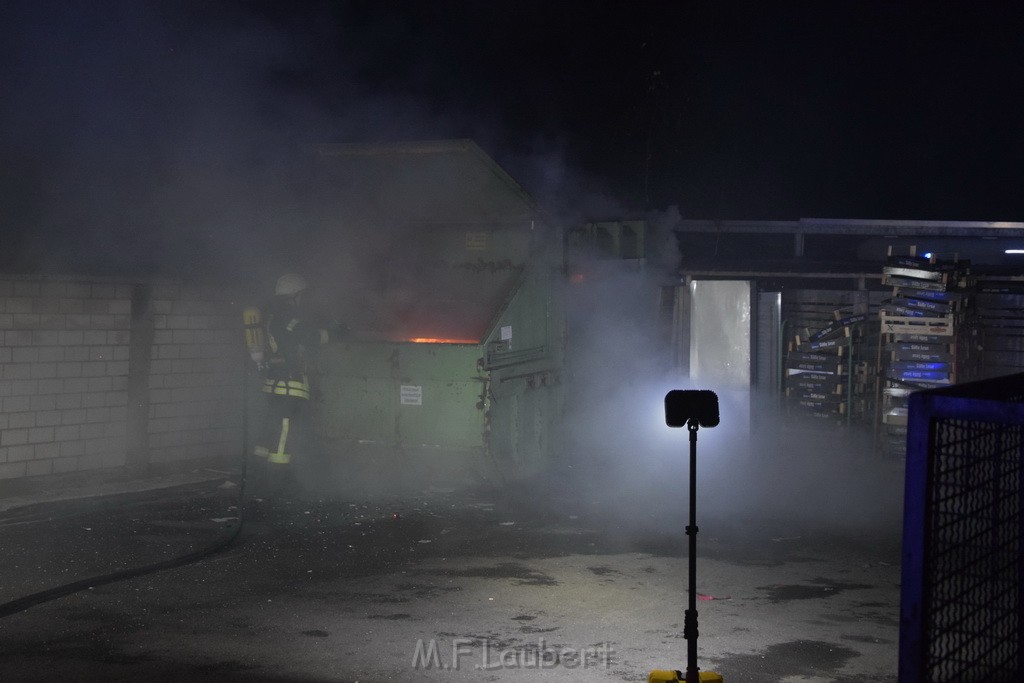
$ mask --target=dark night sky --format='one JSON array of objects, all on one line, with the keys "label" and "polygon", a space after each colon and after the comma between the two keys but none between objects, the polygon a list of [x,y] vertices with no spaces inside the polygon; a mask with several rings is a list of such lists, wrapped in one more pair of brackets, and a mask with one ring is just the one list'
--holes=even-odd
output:
[{"label": "dark night sky", "polygon": [[1023,220],[1024,209],[1024,21],[1014,3],[797,2],[385,2],[109,1],[8,0],[0,8],[0,217],[5,243],[3,265],[49,261],[53,269],[84,254],[115,254],[126,262],[155,264],[184,245],[219,252],[238,242],[292,234],[276,208],[290,190],[286,178],[301,142],[473,138],[558,216],[604,218],[677,206],[684,217],[793,219],[803,217]]}]

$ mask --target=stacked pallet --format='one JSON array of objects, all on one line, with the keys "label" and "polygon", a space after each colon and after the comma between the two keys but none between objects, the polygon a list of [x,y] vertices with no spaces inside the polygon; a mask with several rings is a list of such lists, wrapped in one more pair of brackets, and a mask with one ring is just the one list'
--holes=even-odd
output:
[{"label": "stacked pallet", "polygon": [[868,379],[873,374],[869,359],[874,360],[873,344],[877,339],[877,334],[864,334],[870,317],[866,300],[861,303],[834,309],[824,318],[812,316],[813,307],[806,302],[797,312],[789,311],[794,318],[802,313],[805,317],[795,319],[799,326],[790,326],[797,330],[788,345],[784,369],[788,413],[792,416],[802,416],[846,424],[854,420],[859,421],[869,413],[870,392]]},{"label": "stacked pallet", "polygon": [[882,304],[879,315],[881,330],[881,425],[879,446],[883,455],[901,459],[905,454],[909,395],[914,391],[962,382],[968,374],[965,335],[970,328],[967,317],[970,291],[972,284],[968,262],[917,256],[912,249],[909,255],[889,255],[883,271],[883,284],[892,287],[892,297]]}]

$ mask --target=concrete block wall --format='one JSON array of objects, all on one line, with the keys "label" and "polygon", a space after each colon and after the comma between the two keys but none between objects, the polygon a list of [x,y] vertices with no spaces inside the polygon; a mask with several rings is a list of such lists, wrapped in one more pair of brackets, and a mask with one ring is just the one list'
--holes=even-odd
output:
[{"label": "concrete block wall", "polygon": [[0,276],[0,479],[85,471],[214,456],[229,456],[241,451],[241,393],[243,365],[237,308],[221,290],[172,284],[155,284],[89,279]]},{"label": "concrete block wall", "polygon": [[229,297],[217,289],[173,284],[155,286],[152,293],[153,333],[149,374],[149,403],[148,426],[149,455],[152,463],[212,457],[232,457],[242,452],[242,434],[241,403],[243,399],[242,378],[246,356],[241,329],[241,312]]}]

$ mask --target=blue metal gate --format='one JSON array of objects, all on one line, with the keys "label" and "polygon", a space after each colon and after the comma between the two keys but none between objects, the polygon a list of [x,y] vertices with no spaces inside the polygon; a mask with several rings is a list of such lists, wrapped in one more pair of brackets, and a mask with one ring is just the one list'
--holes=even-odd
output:
[{"label": "blue metal gate", "polygon": [[911,394],[909,408],[902,574],[899,683],[992,682],[1019,681],[1024,670],[1024,623],[1022,541],[1024,530],[1024,465],[1024,373]]}]

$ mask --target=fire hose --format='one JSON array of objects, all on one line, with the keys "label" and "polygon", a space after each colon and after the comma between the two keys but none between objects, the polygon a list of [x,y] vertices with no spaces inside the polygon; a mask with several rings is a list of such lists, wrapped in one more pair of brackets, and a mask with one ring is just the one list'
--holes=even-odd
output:
[{"label": "fire hose", "polygon": [[223,549],[235,541],[239,535],[243,525],[241,506],[239,506],[239,517],[237,526],[227,537],[205,548],[171,559],[143,566],[91,577],[32,594],[0,605],[0,618],[12,615],[34,606],[84,590],[189,564],[211,555]]},{"label": "fire hose", "polygon": [[247,463],[249,450],[249,403],[251,366],[247,363],[243,391],[243,449],[241,462],[237,525],[227,536],[204,548],[173,558],[135,568],[131,568],[91,577],[35,593],[4,603],[0,604],[0,619],[23,611],[31,607],[85,590],[112,583],[187,565],[208,557],[228,547],[237,540],[244,525],[244,508],[247,477]]}]

